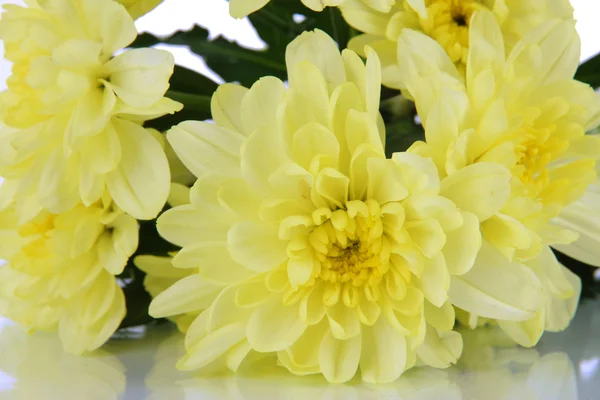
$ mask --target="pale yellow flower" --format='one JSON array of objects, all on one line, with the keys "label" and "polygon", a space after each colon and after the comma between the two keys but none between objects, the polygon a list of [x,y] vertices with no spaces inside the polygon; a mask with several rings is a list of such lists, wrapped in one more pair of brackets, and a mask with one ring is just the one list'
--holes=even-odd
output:
[{"label": "pale yellow flower", "polygon": [[24,202],[28,197],[53,213],[65,212],[80,202],[88,206],[99,200],[106,188],[119,207],[138,219],[154,218],[164,205],[169,192],[169,173],[166,156],[156,141],[139,123],[180,109],[181,105],[164,97],[173,68],[173,58],[170,53],[153,49],[133,49],[112,57],[114,53],[129,45],[137,37],[133,21],[122,5],[110,0],[48,0],[38,5],[32,2],[28,8],[7,4],[0,25],[0,36],[6,48],[5,57],[13,63],[13,73],[7,81],[8,90],[2,93],[0,111],[4,127],[0,134],[1,159],[0,174],[10,180],[20,180],[13,193],[15,201]]},{"label": "pale yellow flower", "polygon": [[[416,154],[397,153],[389,160],[384,156],[384,127],[378,111],[380,86],[378,57],[371,51],[365,66],[355,53],[345,49],[340,56],[335,42],[320,30],[303,34],[288,46],[286,57],[290,85],[270,76],[257,81],[250,89],[230,84],[222,85],[212,98],[213,123],[185,121],[169,131],[167,138],[186,166],[199,178],[190,192],[191,204],[175,207],[158,218],[159,234],[183,248],[173,259],[174,267],[198,270],[158,295],[149,308],[152,316],[162,317],[204,310],[189,328],[186,338],[187,355],[178,363],[181,369],[192,370],[223,365],[235,371],[249,354],[276,354],[279,362],[296,375],[322,374],[331,382],[349,381],[360,367],[362,379],[371,382],[392,381],[418,361],[441,369],[455,362],[462,349],[461,336],[451,330],[456,316],[446,296],[451,277],[468,272],[480,247],[479,219],[496,213],[509,196],[510,171],[495,163],[482,163],[466,168],[441,182],[433,162]],[[534,310],[542,298],[534,296],[535,286],[524,296],[519,285],[511,288],[509,302],[514,309]],[[452,199],[465,205],[460,210]]]},{"label": "pale yellow flower", "polygon": [[164,0],[117,0],[127,8],[127,10],[134,20],[142,16],[152,10]]},{"label": "pale yellow flower", "polygon": [[403,29],[407,28],[423,32],[438,42],[463,73],[467,58],[469,46],[469,32],[473,13],[479,10],[489,10],[500,25],[507,52],[531,29],[552,18],[561,18],[574,24],[572,8],[568,0],[395,0],[389,1],[345,0],[340,6],[343,16],[350,25],[364,33],[352,39],[348,46],[362,55],[365,44],[371,47],[378,53],[382,63],[382,80],[384,85],[399,89],[403,88],[399,75],[397,64],[397,43]]},{"label": "pale yellow flower", "polygon": [[105,199],[89,207],[79,205],[69,211],[57,215],[43,211],[29,221],[20,224],[18,212],[12,207],[0,213],[1,224],[0,232],[3,242],[0,248],[0,257],[9,263],[0,268],[0,314],[5,316],[32,330],[57,331],[65,349],[69,353],[79,354],[99,348],[117,329],[126,313],[124,295],[114,276],[120,274],[138,245],[138,228],[136,220],[111,206],[110,198]]},{"label": "pale yellow flower", "polygon": [[[581,285],[577,277],[557,262],[548,245],[567,243],[575,239],[576,235],[550,223],[564,207],[579,198],[595,177],[595,159],[600,151],[600,139],[585,134],[585,130],[595,126],[600,106],[598,96],[589,86],[572,79],[579,61],[579,40],[572,23],[555,19],[546,22],[526,35],[507,57],[499,24],[492,13],[481,10],[471,20],[469,53],[466,68],[466,81],[462,79],[455,65],[440,45],[422,33],[406,30],[399,39],[399,66],[403,83],[416,102],[417,109],[425,129],[426,142],[417,142],[408,151],[433,158],[441,175],[451,177],[465,168],[483,162],[496,162],[512,170],[511,197],[498,213],[489,216],[481,223],[485,241],[474,267],[464,276],[453,279],[449,295],[455,305],[473,313],[472,326],[477,324],[477,315],[495,319],[508,334],[522,345],[533,346],[544,330],[561,330],[566,327],[576,309]],[[526,266],[529,273],[519,278],[543,284],[546,299],[542,307],[522,322],[508,322],[488,304],[473,301],[472,297],[466,295],[468,286],[495,279],[494,270],[507,261],[521,267]],[[495,280],[496,290],[508,290],[514,282]]]}]

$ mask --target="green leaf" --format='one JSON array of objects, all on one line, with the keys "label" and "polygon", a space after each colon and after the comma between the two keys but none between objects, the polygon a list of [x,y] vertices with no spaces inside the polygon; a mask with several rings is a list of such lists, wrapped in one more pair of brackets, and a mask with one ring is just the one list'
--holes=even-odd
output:
[{"label": "green leaf", "polygon": [[168,97],[184,104],[184,108],[179,112],[171,114],[146,122],[144,126],[162,131],[165,131],[183,121],[190,120],[205,120],[211,118],[210,103],[212,95],[219,85],[207,77],[196,72],[180,66],[175,66],[173,74],[170,80],[170,88],[166,95]]},{"label": "green leaf", "polygon": [[386,146],[385,151],[388,158],[394,153],[397,152],[406,151],[415,141],[424,141],[425,139],[424,131],[422,125],[417,125],[411,117],[397,120],[393,123],[386,125]]},{"label": "green leaf", "polygon": [[575,79],[588,84],[595,88],[600,87],[600,54],[597,55],[581,64],[578,69],[575,75]]},{"label": "green leaf", "polygon": [[173,74],[170,79],[170,90],[180,92],[211,96],[219,85],[211,79],[201,74],[194,71],[178,65],[175,65]]},{"label": "green leaf", "polygon": [[[282,80],[287,80],[285,60],[285,51],[288,44],[304,31],[308,30],[321,29],[337,41],[341,49],[345,48],[350,38],[356,32],[344,21],[338,8],[328,8],[319,13],[310,10],[297,0],[274,0],[261,10],[250,15],[249,19],[263,41],[267,44],[267,48],[259,50],[246,48],[220,37],[210,40],[208,31],[197,25],[187,31],[179,31],[168,37],[157,37],[147,33],[140,34],[131,47],[150,47],[161,43],[175,45],[187,45],[192,52],[202,57],[208,66],[226,82],[238,82],[248,88],[263,76],[274,76]],[[305,19],[297,24],[293,19],[295,14],[303,15]],[[190,90],[172,89],[187,93]]]},{"label": "green leaf", "polygon": [[174,45],[187,45],[193,53],[202,56],[207,65],[227,82],[239,82],[245,86],[250,86],[261,77],[270,75],[285,79],[286,75],[285,60],[278,51],[270,49],[262,50],[248,49],[220,37],[209,41],[207,30],[199,26],[195,26],[187,31],[179,31],[168,37],[159,38],[147,33],[140,35],[132,45],[132,47],[147,47],[162,43]]},{"label": "green leaf", "polygon": [[[346,48],[349,40],[356,33],[344,20],[338,8],[329,7],[321,12],[315,12],[305,7],[299,0],[273,0],[265,7],[249,16],[250,21],[263,41],[268,45],[270,49],[277,50],[284,57],[286,46],[304,31],[311,31],[318,28],[329,34],[338,44],[341,50]],[[294,15],[302,15],[305,19],[298,23],[294,21]]]}]

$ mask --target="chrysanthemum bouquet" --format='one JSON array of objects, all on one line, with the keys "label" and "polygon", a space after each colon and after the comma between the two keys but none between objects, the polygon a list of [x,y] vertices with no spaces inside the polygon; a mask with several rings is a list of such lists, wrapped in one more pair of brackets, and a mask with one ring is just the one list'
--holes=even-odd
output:
[{"label": "chrysanthemum bouquet", "polygon": [[[229,0],[232,17],[248,17],[268,48],[253,51],[221,38],[211,40],[200,26],[162,38],[137,34],[133,19],[155,7],[159,0],[26,0],[26,7],[7,5],[0,21],[0,35],[13,71],[0,98],[0,175],[6,179],[0,189],[0,257],[8,262],[0,270],[0,313],[33,330],[57,331],[67,352],[82,354],[101,347],[117,329],[169,317],[186,336],[186,355],[177,363],[180,370],[234,370],[263,358],[298,375],[321,374],[331,382],[346,382],[358,374],[366,382],[390,382],[414,366],[449,367],[461,357],[464,329],[496,324],[520,346],[535,346],[544,331],[563,331],[575,313],[581,292],[581,279],[558,261],[552,247],[589,264],[599,264],[600,222],[596,160],[600,155],[600,139],[592,134],[600,121],[600,99],[591,85],[600,85],[596,59],[578,68],[580,45],[569,0],[271,0]],[[150,48],[159,43],[186,45],[228,83],[221,85],[175,64],[170,52]]]}]

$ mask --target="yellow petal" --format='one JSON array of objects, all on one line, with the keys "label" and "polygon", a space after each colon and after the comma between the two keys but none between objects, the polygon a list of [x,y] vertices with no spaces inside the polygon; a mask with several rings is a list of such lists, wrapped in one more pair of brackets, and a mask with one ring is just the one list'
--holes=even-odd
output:
[{"label": "yellow petal", "polygon": [[450,302],[445,302],[441,307],[437,307],[429,302],[430,301],[425,301],[424,306],[425,318],[428,324],[432,327],[439,331],[445,332],[446,331],[451,331],[454,326],[455,320],[455,313],[454,308]]},{"label": "yellow petal", "polygon": [[39,198],[39,202],[41,206],[53,212],[58,213],[70,209],[76,205],[79,200],[79,194],[77,189],[78,179],[77,180],[78,167],[73,157],[66,159],[60,149],[56,149],[50,156],[46,162],[39,181],[39,185],[37,189],[37,194]]},{"label": "yellow petal", "polygon": [[296,162],[314,175],[315,175],[322,169],[328,167],[337,168],[340,149],[340,146],[336,138],[331,131],[321,124],[315,123],[310,123],[297,130],[293,137],[293,150]]},{"label": "yellow petal", "polygon": [[437,368],[447,368],[456,363],[462,352],[463,342],[460,333],[452,331],[439,333],[434,327],[428,326],[424,342],[417,348],[417,354],[420,360],[429,366]]},{"label": "yellow petal", "polygon": [[361,335],[357,335],[351,338],[344,340],[336,339],[329,331],[323,338],[320,344],[319,353],[319,363],[323,374],[326,380],[333,383],[345,382],[353,378],[357,371],[361,354]]},{"label": "yellow petal", "polygon": [[230,15],[236,19],[240,19],[253,12],[258,10],[268,3],[270,0],[231,0],[229,6]]},{"label": "yellow petal", "polygon": [[459,170],[453,174],[445,178],[441,183],[441,187],[440,194],[450,199],[463,211],[467,211],[476,215],[480,221],[484,221],[496,213],[506,202],[510,195],[510,188],[509,184],[511,177],[510,171],[501,165],[493,163],[476,163]]},{"label": "yellow petal", "polygon": [[259,222],[242,222],[232,227],[228,234],[228,249],[232,259],[245,267],[258,272],[265,272],[273,269],[284,263],[287,259],[287,244],[279,239],[277,226],[258,223]]},{"label": "yellow petal", "polygon": [[[293,72],[297,65],[304,61],[308,61],[315,65],[321,72],[329,86],[334,87],[346,81],[346,77],[342,59],[340,52],[335,42],[323,31],[317,29],[311,32],[304,32],[287,46],[286,53],[286,63],[288,74],[293,77]],[[294,81],[292,79],[289,84],[294,85]]]},{"label": "yellow petal", "polygon": [[185,205],[176,207],[167,211],[160,216],[157,221],[157,229],[161,236],[167,240],[177,245],[182,247],[199,242],[225,240],[227,233],[230,229],[230,225],[224,224],[219,224],[219,220],[212,219],[207,216],[191,205]]},{"label": "yellow petal", "polygon": [[446,244],[442,251],[450,274],[455,275],[461,275],[467,272],[473,265],[482,243],[482,239],[479,226],[479,221],[475,215],[467,212],[462,212],[463,219],[463,223],[461,227],[450,232],[446,232]]},{"label": "yellow petal", "polygon": [[347,307],[341,300],[335,306],[327,307],[326,312],[330,326],[330,331],[334,338],[341,340],[345,340],[360,334],[360,323],[356,312],[354,308]]},{"label": "yellow petal", "polygon": [[196,177],[201,177],[206,173],[216,169],[225,172],[229,170],[240,170],[240,149],[245,137],[239,133],[209,123],[197,121],[185,121],[170,129],[167,135],[167,139],[182,162]]},{"label": "yellow petal", "polygon": [[173,55],[167,51],[148,48],[127,50],[113,58],[105,65],[106,71],[109,75],[111,86],[119,98],[125,103],[134,107],[149,107],[160,100],[169,87],[169,78],[173,72],[174,62]]},{"label": "yellow petal", "polygon": [[544,246],[539,255],[525,263],[536,273],[548,295],[558,298],[567,299],[574,295],[575,289],[568,276],[568,271],[564,266],[560,264],[555,255],[549,246]]},{"label": "yellow petal", "polygon": [[200,311],[208,307],[216,297],[221,287],[206,282],[199,274],[195,274],[178,281],[155,298],[150,305],[149,314],[156,318],[182,314],[195,311]]},{"label": "yellow petal", "polygon": [[476,12],[472,18],[469,31],[469,51],[467,65],[467,86],[469,86],[473,80],[474,76],[478,75],[482,70],[492,69],[498,78],[502,78],[505,61],[504,44],[502,33],[496,16],[491,12],[486,11]]},{"label": "yellow petal", "polygon": [[420,220],[431,218],[436,219],[440,224],[445,232],[452,231],[460,227],[463,223],[463,218],[456,205],[446,198],[438,196],[416,195],[407,198],[402,204],[405,210],[407,221]]},{"label": "yellow petal", "polygon": [[440,253],[431,259],[426,259],[425,263],[425,267],[419,279],[420,279],[423,292],[427,300],[437,307],[442,307],[448,296],[448,290],[450,286],[450,275],[448,272],[444,258]]},{"label": "yellow petal", "polygon": [[259,307],[252,315],[248,323],[247,332],[247,338],[255,351],[266,352],[282,350],[293,344],[303,333],[306,328],[305,323],[300,319],[297,306],[283,306],[280,296],[272,296],[271,299]]},{"label": "yellow petal", "polygon": [[209,333],[205,336],[193,347],[187,350],[187,354],[183,359],[179,361],[177,365],[179,369],[186,370],[192,370],[199,369],[209,364],[224,354],[244,338],[245,332],[245,327],[243,323],[239,323],[230,324]]},{"label": "yellow petal", "polygon": [[365,327],[362,331],[362,347],[360,361],[360,367],[362,378],[365,382],[372,383],[385,383],[394,381],[401,375],[406,366],[408,349],[406,339],[403,335],[399,335],[383,318],[379,318],[373,326],[369,327]]},{"label": "yellow petal", "polygon": [[452,277],[449,292],[450,299],[454,305],[472,313],[489,318],[519,321],[527,320],[533,317],[543,302],[543,292],[540,281],[529,268],[519,263],[509,261],[488,243],[484,241],[473,268],[463,275]]},{"label": "yellow petal", "polygon": [[579,277],[566,268],[564,268],[563,271],[570,283],[574,289],[573,295],[567,298],[563,298],[557,297],[548,292],[546,292],[545,329],[549,331],[562,331],[568,326],[576,311],[579,302],[581,291],[581,281]]},{"label": "yellow petal", "polygon": [[264,126],[268,126],[272,127],[277,125],[277,114],[279,109],[285,98],[286,88],[282,81],[273,77],[264,77],[254,83],[244,96],[241,102],[240,112],[244,131],[249,134]]},{"label": "yellow petal", "polygon": [[320,322],[325,315],[326,307],[323,301],[324,290],[325,288],[325,283],[321,282],[317,282],[303,298],[301,299],[299,313],[302,320],[308,325],[314,325]]},{"label": "yellow petal", "polygon": [[440,181],[438,172],[436,167],[432,160],[410,152],[403,152],[401,153],[393,153],[392,158],[393,162],[400,167],[400,172],[404,186],[408,189],[411,194],[419,194],[438,195],[440,188]]},{"label": "yellow petal", "polygon": [[173,264],[175,268],[194,269],[198,269],[198,273],[208,281],[217,284],[221,283],[225,284],[243,280],[251,275],[251,272],[233,261],[230,256],[225,241],[220,242],[206,241],[207,240],[185,246],[173,259]]},{"label": "yellow petal", "polygon": [[500,320],[498,323],[499,327],[511,338],[520,345],[526,347],[532,347],[536,345],[544,331],[545,323],[545,311],[543,307],[537,311],[533,317],[525,321],[506,321]]},{"label": "yellow petal", "polygon": [[185,277],[189,275],[188,271],[176,268],[172,264],[172,257],[164,257],[148,255],[135,256],[134,262],[136,266],[147,274],[163,278],[175,278],[177,279]]},{"label": "yellow petal", "polygon": [[314,204],[318,207],[326,207],[330,209],[336,209],[344,207],[344,206],[348,200],[348,194],[350,179],[338,171],[332,168],[325,168],[318,174],[311,196]]},{"label": "yellow petal", "polygon": [[[292,345],[285,350],[278,353],[279,360],[293,373],[297,375],[304,375],[308,373],[320,373],[319,362],[319,345],[322,341],[326,330],[326,324],[318,324],[307,328],[299,339]],[[282,357],[283,353],[288,357]]]},{"label": "yellow petal", "polygon": [[427,219],[423,220],[405,222],[405,228],[414,244],[419,248],[424,255],[430,258],[437,256],[444,246],[446,242],[446,236],[439,222],[434,219]]},{"label": "yellow petal", "polygon": [[246,135],[250,133],[244,131],[241,116],[241,105],[244,97],[248,91],[248,89],[240,85],[228,83],[219,86],[213,95],[211,101],[211,114],[216,124],[231,130],[239,132]]},{"label": "yellow petal", "polygon": [[159,143],[145,129],[134,123],[118,119],[114,119],[113,123],[119,135],[123,156],[118,168],[107,175],[106,183],[109,191],[116,204],[123,210],[137,219],[152,219],[158,214],[165,204],[169,193],[170,181],[170,173],[167,158]]}]

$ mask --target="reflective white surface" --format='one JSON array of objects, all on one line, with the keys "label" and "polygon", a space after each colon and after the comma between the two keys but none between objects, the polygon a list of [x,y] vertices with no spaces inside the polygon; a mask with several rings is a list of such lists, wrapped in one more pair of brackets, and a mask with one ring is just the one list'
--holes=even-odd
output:
[{"label": "reflective white surface", "polygon": [[182,337],[168,325],[153,328],[145,332],[131,332],[132,338],[113,339],[100,351],[88,357],[76,357],[64,353],[54,335],[40,333],[28,334],[17,326],[5,320],[0,320],[0,399],[82,399],[110,400],[115,399],[280,399],[309,400],[382,399],[424,400],[444,399],[461,400],[567,400],[600,398],[600,301],[583,303],[571,327],[561,334],[546,334],[535,349],[489,347],[489,335],[477,334],[470,336],[465,356],[468,369],[454,367],[447,370],[416,368],[391,384],[372,386],[358,381],[343,385],[332,385],[317,377],[296,377],[279,368],[262,366],[260,362],[249,366],[242,375],[198,376],[179,372],[173,367],[182,352]]}]

